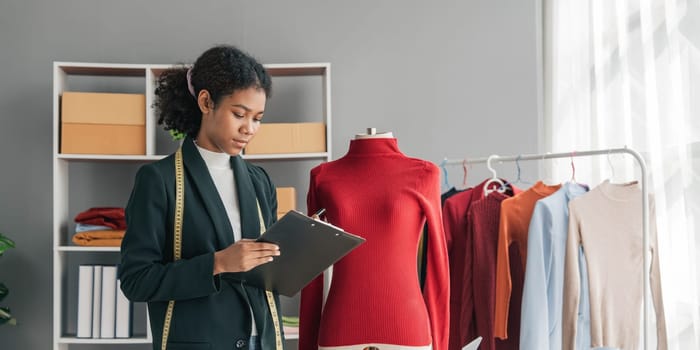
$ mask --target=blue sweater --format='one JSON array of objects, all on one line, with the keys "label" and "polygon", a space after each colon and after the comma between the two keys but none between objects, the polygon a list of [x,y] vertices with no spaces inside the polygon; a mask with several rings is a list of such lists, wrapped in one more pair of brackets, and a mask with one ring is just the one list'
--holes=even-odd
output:
[{"label": "blue sweater", "polygon": [[[585,186],[573,183],[566,183],[555,193],[537,202],[530,223],[528,234],[528,246],[521,316],[520,350],[558,350],[562,348],[562,318],[564,269],[569,216],[568,204],[570,200],[584,193],[588,190]],[[589,313],[586,263],[582,248],[578,251],[581,274],[581,302],[579,306],[579,318],[577,335],[577,349],[590,349]]]}]

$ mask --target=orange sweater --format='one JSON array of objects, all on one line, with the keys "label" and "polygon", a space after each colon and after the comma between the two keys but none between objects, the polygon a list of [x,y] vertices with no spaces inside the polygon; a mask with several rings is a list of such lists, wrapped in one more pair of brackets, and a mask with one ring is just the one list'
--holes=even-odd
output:
[{"label": "orange sweater", "polygon": [[[537,201],[557,191],[562,185],[547,186],[540,181],[524,192],[514,197],[503,200],[501,207],[496,268],[496,290],[494,328],[494,336],[501,339],[508,339],[508,330],[517,333],[510,336],[519,337],[519,326],[520,316],[513,317],[509,328],[509,309],[519,313],[521,306],[521,299],[511,301],[511,293],[522,296],[522,290],[512,291],[513,281],[521,290],[523,285],[527,248],[527,236],[530,220]],[[509,250],[513,243],[519,253],[520,261],[510,261]],[[511,275],[511,269],[520,273]]]}]

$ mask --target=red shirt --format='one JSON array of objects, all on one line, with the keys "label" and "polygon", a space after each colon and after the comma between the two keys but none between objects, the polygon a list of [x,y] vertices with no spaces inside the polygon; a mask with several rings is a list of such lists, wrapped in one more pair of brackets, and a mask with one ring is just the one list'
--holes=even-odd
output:
[{"label": "red shirt", "polygon": [[471,262],[472,240],[467,235],[467,214],[471,204],[484,196],[483,186],[485,181],[475,187],[456,194],[447,199],[443,206],[443,219],[449,258],[450,284],[450,321],[449,350],[459,350],[478,335],[471,317],[467,317],[463,314],[472,314],[474,301],[471,287],[472,283],[471,276]]},{"label": "red shirt", "polygon": [[[354,139],[347,154],[339,160],[319,165],[311,171],[311,180],[307,201],[309,213],[324,207],[329,222],[351,233],[364,237],[367,241],[334,265],[332,282],[326,302],[322,309],[322,274],[303,290],[301,297],[299,350],[316,350],[318,346],[335,346],[376,343],[410,346],[424,346],[432,343],[434,350],[446,350],[449,322],[449,287],[447,255],[440,208],[440,175],[438,167],[427,161],[407,157],[399,151],[396,139]],[[425,286],[422,293],[416,269],[416,261],[418,245],[426,219],[429,229]]]}]

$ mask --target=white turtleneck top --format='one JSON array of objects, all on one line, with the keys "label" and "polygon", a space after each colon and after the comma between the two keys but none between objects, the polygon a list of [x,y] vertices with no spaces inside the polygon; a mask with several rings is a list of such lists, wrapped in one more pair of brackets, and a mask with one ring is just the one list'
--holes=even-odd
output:
[{"label": "white turtleneck top", "polygon": [[[222,152],[213,152],[203,148],[195,143],[206,165],[221,199],[227,214],[234,236],[234,241],[240,240],[242,236],[241,229],[241,220],[237,192],[235,184],[235,175],[231,167],[229,154]],[[255,323],[254,316],[251,308],[252,329],[251,336],[257,335],[257,329]]]},{"label": "white turtleneck top", "polygon": [[230,155],[223,152],[213,152],[197,145],[197,148],[206,164],[210,174],[225,208],[226,212],[234,234],[234,241],[241,240],[241,223],[237,192],[235,184],[235,176],[230,164]]}]

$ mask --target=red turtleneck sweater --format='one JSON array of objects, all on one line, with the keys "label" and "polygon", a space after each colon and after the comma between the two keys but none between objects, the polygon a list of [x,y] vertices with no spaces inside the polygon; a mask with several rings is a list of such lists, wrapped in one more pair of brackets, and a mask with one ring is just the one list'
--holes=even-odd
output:
[{"label": "red turtleneck sweater", "polygon": [[[347,154],[338,160],[322,164],[312,170],[307,201],[309,213],[324,207],[329,222],[366,239],[365,243],[334,264],[331,287],[325,304],[322,309],[323,274],[302,290],[301,300],[299,349],[304,350],[315,350],[319,347],[371,344],[390,344],[408,346],[424,346],[432,344],[434,350],[446,350],[449,325],[449,286],[448,263],[441,215],[439,169],[430,162],[408,157],[401,153],[394,138],[352,140]],[[422,293],[416,269],[416,260],[419,241],[426,219],[429,230],[425,287]]]}]

